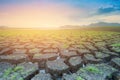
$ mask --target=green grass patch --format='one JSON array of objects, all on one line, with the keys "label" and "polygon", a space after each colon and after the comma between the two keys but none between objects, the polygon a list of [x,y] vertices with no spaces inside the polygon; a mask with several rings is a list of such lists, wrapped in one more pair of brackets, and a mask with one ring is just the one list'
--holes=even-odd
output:
[{"label": "green grass patch", "polygon": [[93,66],[88,66],[84,68],[79,69],[81,70],[79,71],[86,72],[86,71],[97,74],[101,73],[101,72],[97,67]]},{"label": "green grass patch", "polygon": [[86,80],[84,79],[80,76],[79,76],[75,79],[78,80]]},{"label": "green grass patch", "polygon": [[116,44],[112,44],[111,46],[116,47],[120,47],[120,43],[114,43]]}]

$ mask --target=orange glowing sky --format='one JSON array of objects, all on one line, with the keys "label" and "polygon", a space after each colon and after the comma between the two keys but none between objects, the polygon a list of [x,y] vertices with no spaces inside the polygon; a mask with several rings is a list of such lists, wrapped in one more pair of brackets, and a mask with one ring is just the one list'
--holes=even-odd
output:
[{"label": "orange glowing sky", "polygon": [[[100,5],[97,7],[96,8],[92,6],[93,7],[89,7],[89,6],[93,5],[91,4],[97,5],[97,3],[90,3],[91,5],[85,5],[86,3],[82,0],[80,0],[84,2],[83,3],[82,5],[80,2],[73,3],[72,4],[72,0],[70,0],[71,2],[70,2],[67,0],[65,0],[69,2],[66,2],[63,0],[60,2],[56,2],[53,0],[51,0],[51,2],[47,0],[45,2],[42,0],[26,0],[26,2],[21,2],[24,0],[17,0],[20,2],[15,2],[15,0],[11,0],[11,2],[7,0],[6,1],[0,0],[3,1],[3,4],[0,4],[0,25],[4,26],[15,27],[58,27],[64,25],[82,25],[89,24],[95,22],[101,21],[112,22],[119,22],[120,20],[120,15],[119,15],[116,13],[108,15],[98,15],[98,14],[93,16],[92,14],[95,13],[95,9],[97,11],[98,8],[103,6],[105,5]],[[73,6],[78,4],[76,4],[76,3],[80,4],[82,6]],[[107,4],[108,6],[105,7],[109,7],[109,5],[110,4]],[[39,2],[42,1],[44,2]]]},{"label": "orange glowing sky", "polygon": [[8,8],[3,12],[5,13],[1,14],[3,16],[0,16],[2,19],[0,21],[1,24],[4,24],[9,26],[22,27],[43,27],[41,26],[48,27],[53,27],[66,24],[73,23],[71,24],[76,24],[76,23],[68,19],[70,18],[67,18],[71,15],[76,13],[77,11],[78,10],[74,11],[76,10],[71,7],[67,6],[63,4],[59,5],[52,4],[40,5],[36,3],[30,3],[32,4],[22,5],[23,6],[19,5],[5,6]]}]

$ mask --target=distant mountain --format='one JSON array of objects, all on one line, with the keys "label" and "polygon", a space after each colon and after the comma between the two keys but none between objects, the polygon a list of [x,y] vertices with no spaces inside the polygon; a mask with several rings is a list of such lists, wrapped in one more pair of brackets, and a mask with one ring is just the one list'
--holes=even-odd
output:
[{"label": "distant mountain", "polygon": [[97,23],[93,23],[89,25],[85,26],[88,27],[120,27],[120,23],[111,23],[103,22],[99,22]]},{"label": "distant mountain", "polygon": [[61,26],[60,29],[74,29],[87,30],[91,30],[104,31],[115,31],[120,32],[120,23],[113,23],[101,22],[97,22],[99,23],[94,23],[87,25],[80,26],[78,25],[69,25]]},{"label": "distant mountain", "polygon": [[92,23],[88,25],[81,25],[83,26],[77,25],[68,25],[62,26],[59,28],[67,29],[80,28],[86,28],[99,27],[120,27],[120,23],[111,23],[103,22],[99,22],[97,23]]}]

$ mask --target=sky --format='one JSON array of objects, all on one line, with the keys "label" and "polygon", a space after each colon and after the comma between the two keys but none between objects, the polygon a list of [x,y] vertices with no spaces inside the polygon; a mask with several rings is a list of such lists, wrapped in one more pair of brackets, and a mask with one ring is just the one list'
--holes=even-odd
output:
[{"label": "sky", "polygon": [[92,23],[101,22],[120,23],[120,0],[0,0],[0,26],[17,27],[23,28],[28,27],[57,27],[65,25],[87,25]]}]

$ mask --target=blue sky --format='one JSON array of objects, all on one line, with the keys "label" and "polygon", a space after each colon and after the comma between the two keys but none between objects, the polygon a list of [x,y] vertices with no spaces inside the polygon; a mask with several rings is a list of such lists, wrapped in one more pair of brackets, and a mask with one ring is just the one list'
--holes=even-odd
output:
[{"label": "blue sky", "polygon": [[[34,25],[38,27],[39,26],[53,26],[70,25],[86,25],[91,23],[100,22],[115,22],[119,23],[120,21],[120,0],[0,0],[0,25],[17,26],[29,26],[33,27]],[[27,22],[25,24],[24,20]],[[22,18],[26,17],[26,19],[25,19]],[[33,14],[28,14],[31,13]],[[57,22],[58,21],[60,22]],[[22,24],[24,25],[21,25]]]}]

